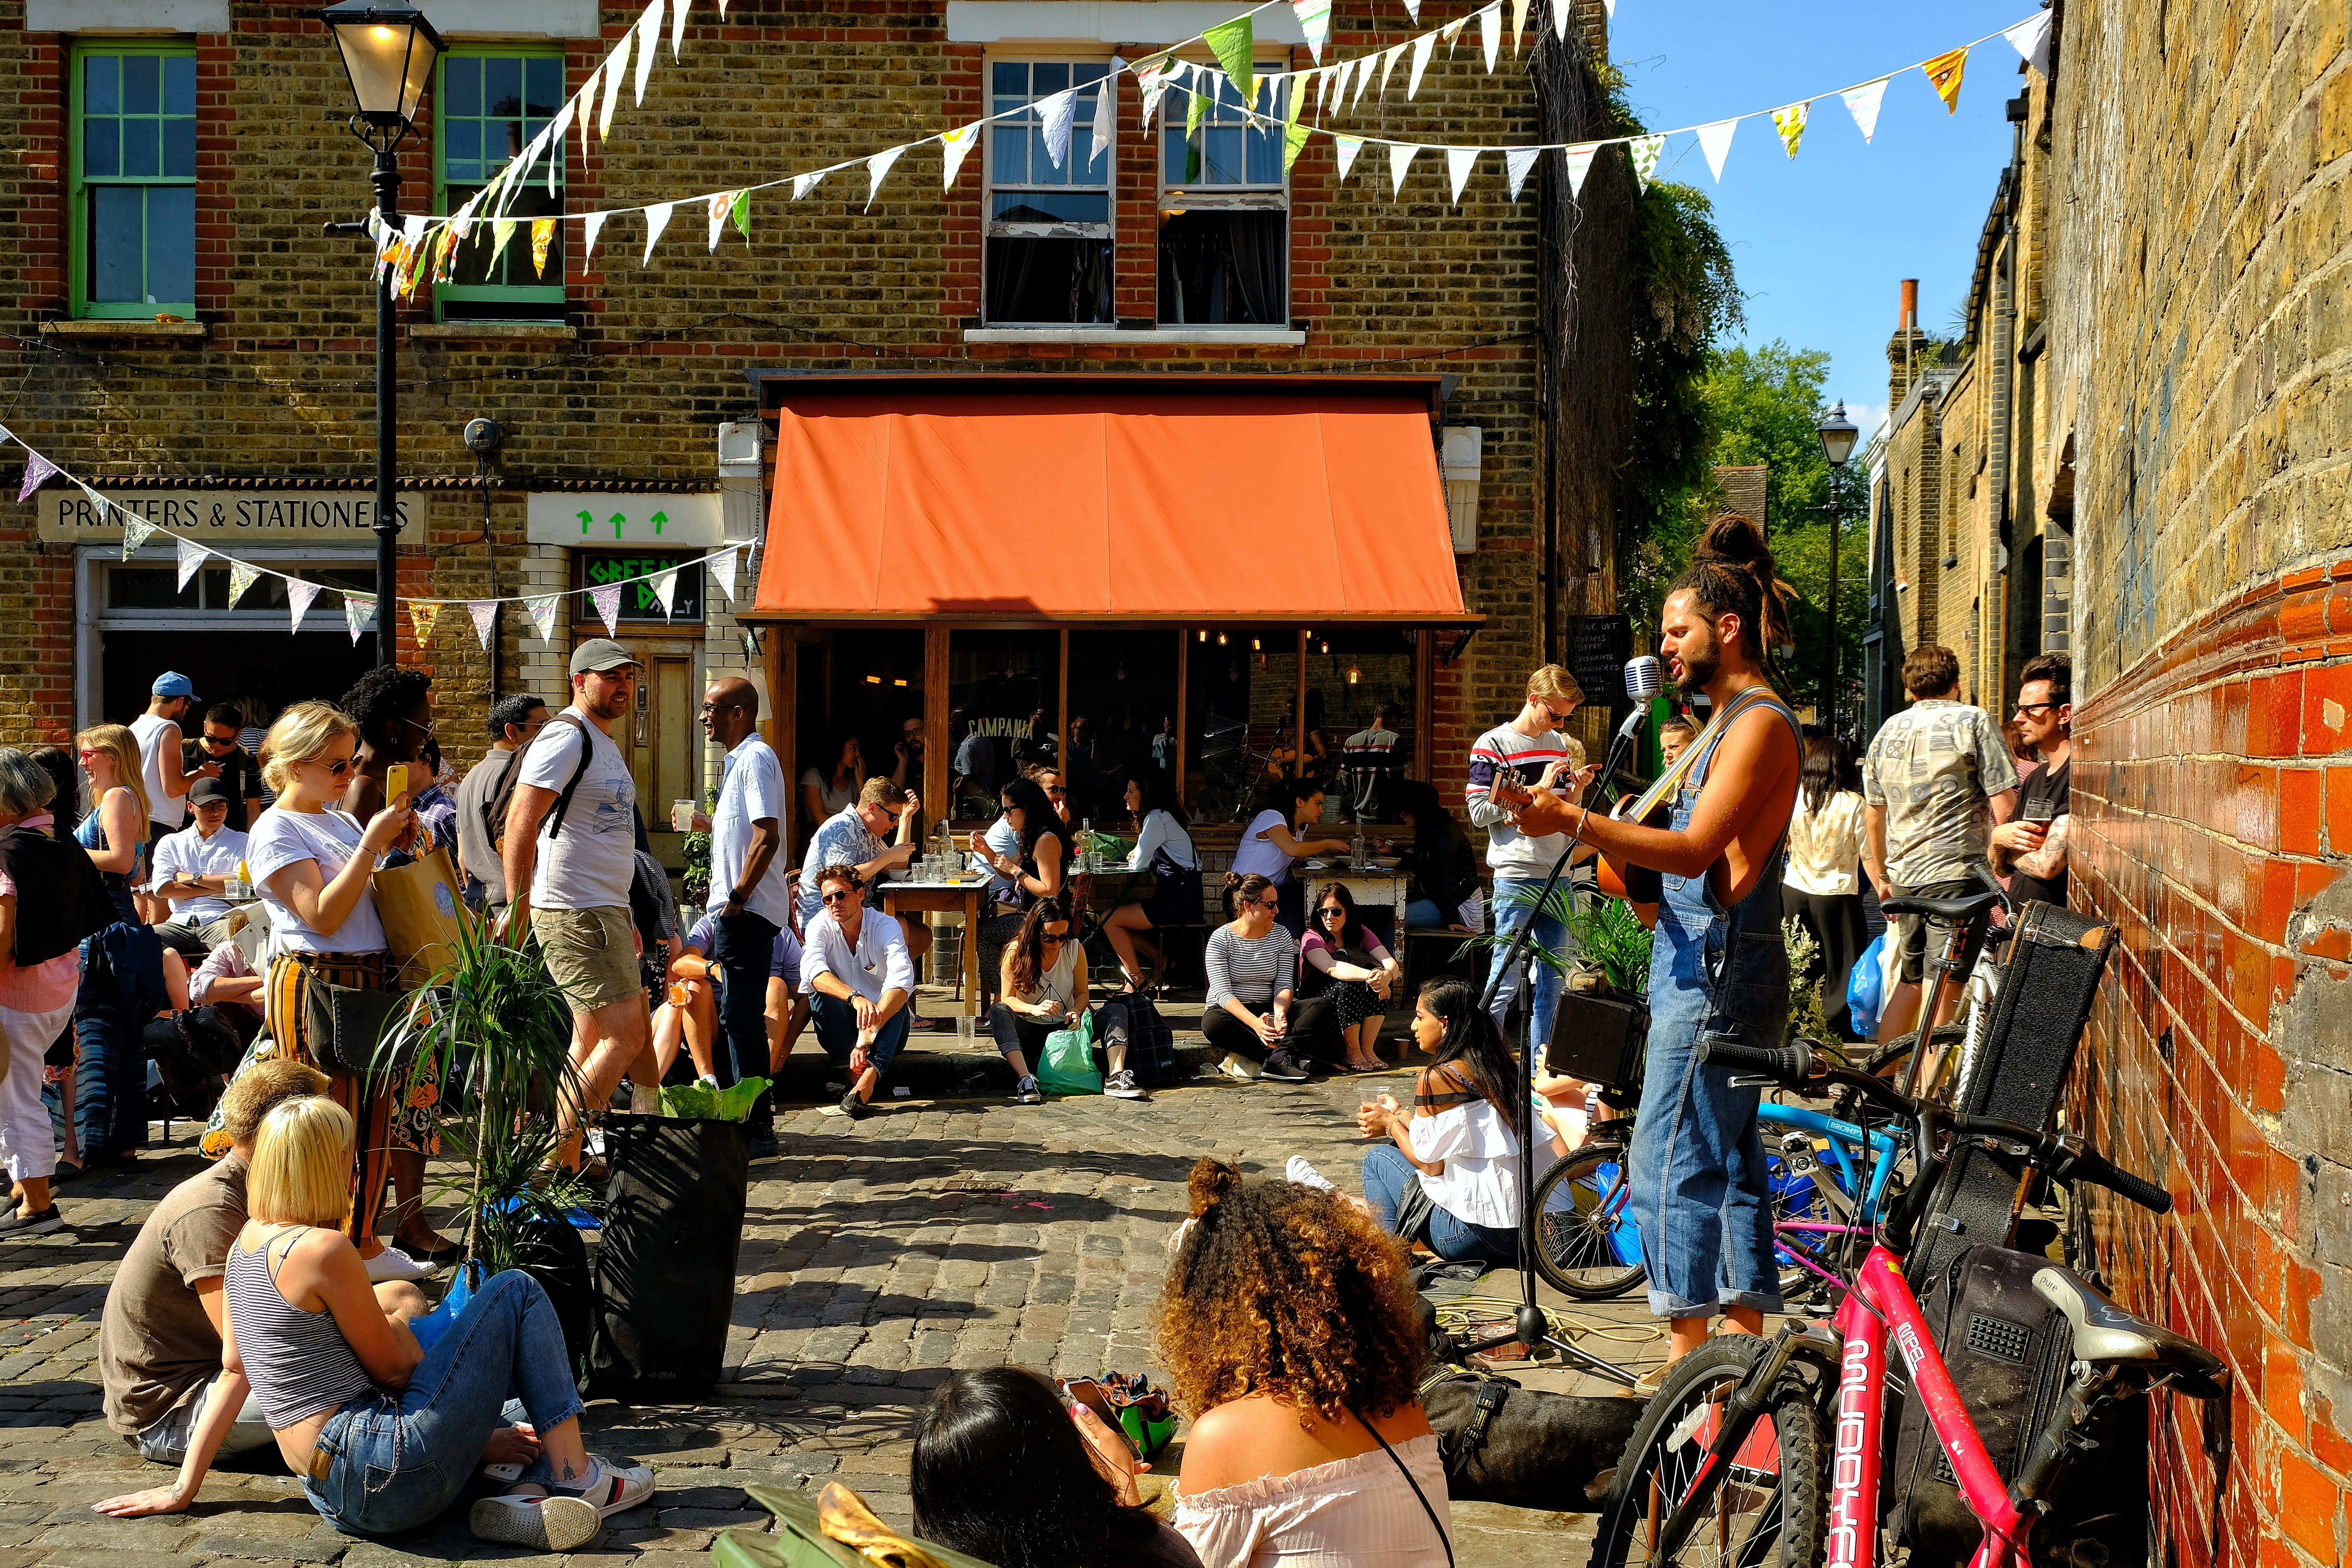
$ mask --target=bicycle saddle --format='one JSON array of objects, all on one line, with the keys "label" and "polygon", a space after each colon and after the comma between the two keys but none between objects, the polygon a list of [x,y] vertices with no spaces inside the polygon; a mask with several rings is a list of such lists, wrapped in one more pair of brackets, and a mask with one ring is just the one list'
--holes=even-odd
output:
[{"label": "bicycle saddle", "polygon": [[1882,912],[1888,915],[1916,915],[1953,921],[1968,921],[1979,915],[2005,898],[1999,889],[1988,889],[1983,891],[1958,898],[1936,899],[1900,897],[1881,900],[1880,906]]},{"label": "bicycle saddle", "polygon": [[2073,1322],[2074,1359],[2089,1363],[2151,1362],[2179,1375],[2180,1391],[2191,1397],[2217,1398],[2228,1386],[2223,1360],[2187,1336],[2125,1311],[2069,1269],[2053,1265],[2038,1269],[2032,1279],[2036,1292]]}]

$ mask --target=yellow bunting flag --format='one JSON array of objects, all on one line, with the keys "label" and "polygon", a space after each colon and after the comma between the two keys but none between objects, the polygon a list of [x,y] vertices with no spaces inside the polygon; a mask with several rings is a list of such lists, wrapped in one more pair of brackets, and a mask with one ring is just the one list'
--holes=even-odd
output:
[{"label": "yellow bunting flag", "polygon": [[1772,118],[1788,155],[1792,160],[1797,155],[1809,115],[1810,100],[1801,100],[1772,110]]},{"label": "yellow bunting flag", "polygon": [[536,274],[543,279],[556,221],[552,218],[539,218],[532,220],[530,226],[530,252]]},{"label": "yellow bunting flag", "polygon": [[1948,113],[1956,112],[1958,98],[1961,86],[1968,47],[1963,46],[1927,61],[1922,68],[1933,86],[1947,106]]},{"label": "yellow bunting flag", "polygon": [[417,646],[421,647],[430,644],[435,626],[441,605],[437,601],[411,599],[408,603]]}]

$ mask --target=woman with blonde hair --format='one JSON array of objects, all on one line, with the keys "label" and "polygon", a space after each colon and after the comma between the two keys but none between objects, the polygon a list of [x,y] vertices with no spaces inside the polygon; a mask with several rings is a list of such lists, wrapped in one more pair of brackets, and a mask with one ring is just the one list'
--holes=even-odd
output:
[{"label": "woman with blonde hair", "polygon": [[391,1121],[405,1092],[397,1075],[345,1076],[335,1072],[309,1034],[308,987],[317,984],[378,991],[390,988],[393,973],[371,886],[372,872],[386,854],[409,843],[412,812],[404,805],[386,806],[362,829],[335,807],[350,784],[359,731],[353,721],[331,704],[312,700],[289,707],[270,728],[260,752],[265,780],[278,797],[249,832],[246,857],[259,897],[269,909],[274,952],[262,995],[273,1047],[330,1071],[330,1097],[350,1113],[362,1132],[357,1152],[357,1177],[342,1224],[373,1279],[414,1279],[425,1271],[407,1253],[383,1247],[374,1237],[392,1153]]},{"label": "woman with blonde hair", "polygon": [[519,1395],[533,1424],[497,1441],[499,1457],[536,1454],[519,1486],[474,1505],[469,1523],[485,1540],[568,1552],[595,1537],[603,1518],[641,1503],[655,1490],[651,1471],[603,1460],[583,1450],[578,1420],[581,1410],[555,1311],[535,1279],[512,1269],[489,1278],[427,1351],[404,1319],[382,1308],[351,1240],[333,1227],[345,1212],[355,1122],[341,1106],[316,1097],[282,1102],[262,1121],[246,1187],[248,1219],[230,1247],[224,1276],[223,1392],[207,1403],[174,1483],[96,1502],[95,1510],[126,1519],[187,1509],[248,1391],[255,1395],[285,1458],[315,1510],[342,1533],[380,1537],[425,1526],[457,1499],[491,1447],[510,1389]]},{"label": "woman with blonde hair", "polygon": [[135,740],[127,726],[103,723],[80,731],[76,738],[78,758],[89,784],[90,811],[75,835],[102,874],[121,920],[139,919],[134,889],[147,847],[144,834],[151,805],[145,789]]},{"label": "woman with blonde hair", "polygon": [[141,1037],[145,1024],[167,1001],[160,942],[143,918],[138,893],[149,847],[145,839],[151,807],[135,739],[128,727],[101,723],[76,736],[77,758],[87,779],[91,809],[73,835],[100,872],[115,922],[83,942],[74,1010],[77,1057],[61,1089],[71,1110],[69,1137],[57,1177],[68,1181],[98,1165],[126,1159],[146,1141],[145,1069]]}]

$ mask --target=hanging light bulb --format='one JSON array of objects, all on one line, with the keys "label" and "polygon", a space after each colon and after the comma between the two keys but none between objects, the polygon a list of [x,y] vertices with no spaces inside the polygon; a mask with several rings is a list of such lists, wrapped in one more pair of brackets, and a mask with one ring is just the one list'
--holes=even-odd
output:
[{"label": "hanging light bulb", "polygon": [[1327,638],[1319,642],[1319,652],[1328,655],[1330,651],[1330,646]]},{"label": "hanging light bulb", "polygon": [[1360,681],[1361,673],[1359,667],[1351,663],[1346,672],[1346,679],[1349,685],[1357,685]]},{"label": "hanging light bulb", "polygon": [[1262,639],[1254,636],[1251,640],[1251,648],[1253,652],[1262,652]]},{"label": "hanging light bulb", "polygon": [[1208,632],[1206,628],[1201,628],[1196,634],[1198,642],[1206,643],[1208,637]]},{"label": "hanging light bulb", "polygon": [[1219,646],[1227,646],[1229,641],[1228,634],[1223,630],[1219,630],[1216,640]]}]

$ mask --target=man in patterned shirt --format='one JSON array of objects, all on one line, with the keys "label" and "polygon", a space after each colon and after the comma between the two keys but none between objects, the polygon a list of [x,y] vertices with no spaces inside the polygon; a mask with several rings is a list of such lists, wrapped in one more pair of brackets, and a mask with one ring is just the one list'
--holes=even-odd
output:
[{"label": "man in patterned shirt", "polygon": [[[1960,669],[1955,654],[1939,645],[1922,645],[1905,659],[1901,677],[1913,706],[1889,719],[1872,741],[1864,770],[1865,806],[1865,868],[1879,895],[1954,899],[1990,887],[1990,830],[2013,814],[2020,782],[1997,721],[1981,710],[1955,700]],[[1895,916],[1888,923],[1900,960],[1899,984],[1881,1013],[1881,1041],[1909,1032],[1916,1022],[1927,932],[1918,917]],[[1961,990],[1953,986],[1939,996],[1934,1024],[1946,1023],[1957,1010]]]},{"label": "man in patterned shirt", "polygon": [[[804,858],[797,904],[803,928],[823,910],[818,876],[829,865],[855,866],[871,896],[867,901],[879,908],[878,883],[888,872],[902,872],[922,847],[913,839],[913,826],[921,805],[918,795],[884,774],[866,779],[856,799],[818,826]],[[919,915],[901,919],[908,954],[919,964],[930,947],[930,931]]]}]

